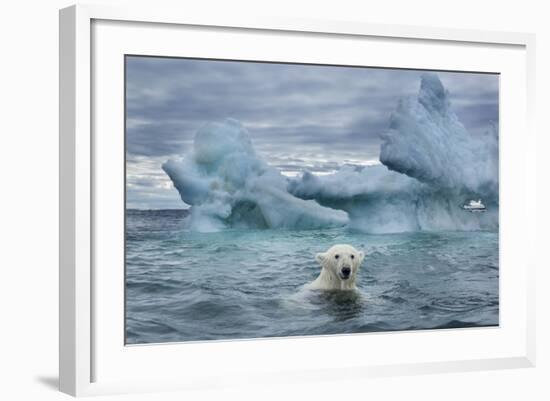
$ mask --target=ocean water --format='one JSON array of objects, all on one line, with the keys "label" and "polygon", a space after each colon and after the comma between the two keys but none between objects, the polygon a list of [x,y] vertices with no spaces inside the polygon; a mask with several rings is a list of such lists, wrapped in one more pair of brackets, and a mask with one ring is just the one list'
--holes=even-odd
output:
[{"label": "ocean water", "polygon": [[[126,237],[126,343],[131,344],[314,335],[384,331],[493,326],[499,323],[499,305],[498,232],[422,232],[374,235],[346,228],[315,230],[244,230],[234,229],[213,233],[187,232],[183,223],[186,212],[178,210],[144,211],[128,210]],[[304,290],[301,286],[314,280],[321,271],[314,255],[337,243],[347,243],[365,251],[366,255],[357,279],[358,292],[321,292]]]}]

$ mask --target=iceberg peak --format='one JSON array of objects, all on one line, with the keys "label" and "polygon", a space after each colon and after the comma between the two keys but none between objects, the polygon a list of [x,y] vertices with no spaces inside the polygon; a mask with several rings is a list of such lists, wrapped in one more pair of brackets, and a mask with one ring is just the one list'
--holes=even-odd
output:
[{"label": "iceberg peak", "polygon": [[457,194],[462,193],[494,199],[498,199],[498,130],[494,128],[489,130],[487,135],[472,136],[462,124],[450,106],[448,91],[443,86],[436,74],[423,74],[418,97],[402,99],[391,117],[389,129],[381,136],[382,140],[380,162],[392,170],[410,176],[437,189],[443,189]]},{"label": "iceberg peak", "polygon": [[437,74],[433,73],[424,73],[421,77],[421,82],[418,97],[418,102],[427,109],[442,115],[446,114],[450,107],[449,93],[444,87]]}]

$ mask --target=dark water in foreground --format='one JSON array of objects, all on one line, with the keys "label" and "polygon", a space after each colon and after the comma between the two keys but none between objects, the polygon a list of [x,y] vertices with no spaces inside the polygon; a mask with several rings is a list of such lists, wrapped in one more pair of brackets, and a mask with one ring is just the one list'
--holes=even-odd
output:
[{"label": "dark water in foreground", "polygon": [[[486,326],[498,325],[499,296],[498,291],[498,234],[491,232],[423,232],[399,234],[371,235],[343,228],[308,231],[274,230],[231,230],[215,233],[197,233],[184,230],[182,222],[184,215],[183,211],[127,211],[126,319],[128,344],[223,339],[232,339],[422,329]],[[367,253],[358,277],[359,292],[314,292],[301,290],[302,285],[316,278],[320,269],[313,256],[336,243],[348,243]]]}]

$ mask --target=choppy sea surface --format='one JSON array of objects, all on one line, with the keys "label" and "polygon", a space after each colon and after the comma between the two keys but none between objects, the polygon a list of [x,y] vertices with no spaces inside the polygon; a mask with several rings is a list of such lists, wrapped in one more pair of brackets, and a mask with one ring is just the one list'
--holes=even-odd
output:
[{"label": "choppy sea surface", "polygon": [[[131,344],[333,334],[404,330],[492,326],[499,323],[499,305],[498,232],[422,232],[374,235],[343,228],[316,230],[264,230],[234,229],[213,233],[199,233],[185,230],[183,222],[186,212],[181,210],[165,210],[153,211],[128,210],[126,226],[126,343]],[[357,283],[359,290],[352,292],[324,292],[303,290],[302,286],[314,280],[321,271],[314,255],[338,243],[347,243],[367,253],[359,273]]]}]

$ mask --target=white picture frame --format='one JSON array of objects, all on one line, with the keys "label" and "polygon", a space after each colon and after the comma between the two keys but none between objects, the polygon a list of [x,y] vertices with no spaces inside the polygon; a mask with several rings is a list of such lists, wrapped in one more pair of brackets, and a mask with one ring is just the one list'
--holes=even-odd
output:
[{"label": "white picture frame", "polygon": [[[356,22],[300,20],[281,18],[243,17],[237,20],[216,16],[195,15],[184,10],[169,11],[153,8],[114,8],[103,6],[79,5],[60,10],[60,390],[75,396],[126,392],[189,389],[242,385],[252,378],[258,383],[279,383],[406,374],[535,366],[534,254],[536,209],[532,205],[536,188],[535,137],[531,124],[534,107],[534,34],[380,25]],[[377,52],[376,47],[405,46],[432,53],[434,45],[444,60],[425,61],[425,68],[490,71],[504,73],[501,85],[501,144],[501,261],[504,267],[501,276],[501,325],[497,328],[333,336],[125,347],[119,324],[122,288],[119,283],[123,267],[117,261],[119,251],[107,251],[101,244],[107,240],[120,246],[119,229],[107,230],[107,226],[120,224],[120,215],[110,215],[110,204],[120,202],[119,198],[109,198],[108,189],[118,187],[123,177],[105,172],[120,171],[121,116],[105,117],[105,108],[120,114],[120,65],[111,63],[125,53],[160,54],[191,51],[160,39],[176,35],[191,35],[191,28],[203,47],[214,46],[222,35],[237,40],[261,39],[273,52],[270,58],[287,60],[282,48],[298,53],[307,41],[337,39],[343,43],[341,55],[312,55],[312,61],[325,57],[354,58],[346,44],[371,43],[377,66],[394,66],[407,54]],[[336,351],[342,347],[370,350],[368,354],[351,352],[343,362]],[[247,58],[228,48],[216,50],[220,57]],[[117,141],[114,146],[105,142],[98,129]],[[327,350],[324,359],[316,358],[319,348]],[[296,357],[291,367],[286,356],[290,353]],[[108,272],[100,269],[107,265],[116,266]],[[422,60],[415,60],[414,66],[422,68]],[[212,366],[211,360],[217,356],[222,359]],[[452,58],[464,53],[461,62]],[[116,70],[111,77],[105,68]],[[101,88],[108,87],[115,91],[109,93]],[[208,369],[202,361],[211,361]],[[260,61],[268,56],[257,54]],[[512,149],[515,164],[512,171]]]}]

